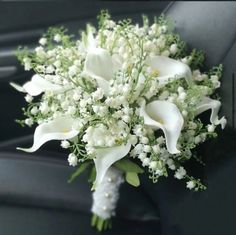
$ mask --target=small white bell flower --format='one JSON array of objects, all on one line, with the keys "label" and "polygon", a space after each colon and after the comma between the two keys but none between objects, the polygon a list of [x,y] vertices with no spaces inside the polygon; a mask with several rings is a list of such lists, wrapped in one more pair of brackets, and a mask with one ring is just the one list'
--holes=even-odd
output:
[{"label": "small white bell flower", "polygon": [[73,153],[71,153],[70,155],[69,153],[68,159],[69,165],[74,167],[77,166],[78,162],[77,156]]}]

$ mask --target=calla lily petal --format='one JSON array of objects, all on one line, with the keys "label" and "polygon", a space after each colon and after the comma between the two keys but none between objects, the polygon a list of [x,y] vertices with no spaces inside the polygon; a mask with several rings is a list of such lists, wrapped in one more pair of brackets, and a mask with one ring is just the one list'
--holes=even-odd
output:
[{"label": "calla lily petal", "polygon": [[130,142],[125,145],[111,147],[99,149],[96,150],[96,157],[94,160],[97,174],[96,177],[95,183],[95,187],[101,183],[107,171],[112,164],[126,156],[130,150],[131,146]]},{"label": "calla lily petal", "polygon": [[53,91],[62,89],[62,87],[58,85],[54,84],[53,84],[40,76],[40,75],[37,74],[32,77],[31,81],[28,82],[23,85],[24,90],[29,94],[32,96],[36,96],[40,94],[45,91]]},{"label": "calla lily petal", "polygon": [[61,92],[68,88],[66,88],[55,84],[53,84],[50,82],[41,77],[41,76],[37,74],[32,77],[31,81],[27,82],[22,86],[19,85],[13,82],[10,83],[10,85],[18,91],[20,92],[27,93],[32,96],[36,96],[46,91],[56,91]]},{"label": "calla lily petal", "polygon": [[12,82],[10,82],[10,85],[18,91],[21,92],[26,93],[25,89],[23,87],[16,83]]},{"label": "calla lily petal", "polygon": [[90,50],[96,48],[96,41],[93,34],[93,30],[91,26],[89,25],[87,25],[87,50]]},{"label": "calla lily petal", "polygon": [[211,123],[216,125],[221,124],[223,130],[223,127],[224,129],[226,123],[224,117],[222,117],[219,121],[218,117],[218,113],[221,106],[221,102],[217,100],[212,99],[208,97],[203,97],[203,98],[198,105],[196,111],[196,116],[210,109],[211,109],[211,113],[210,120]]},{"label": "calla lily petal", "polygon": [[61,140],[70,139],[78,135],[79,132],[75,130],[72,128],[74,120],[72,118],[68,117],[62,117],[55,119],[46,123],[40,124],[36,129],[34,135],[34,142],[32,147],[30,148],[18,148],[16,149],[22,150],[26,152],[33,152],[37,150],[45,143],[51,140]]},{"label": "calla lily petal", "polygon": [[184,123],[184,120],[179,110],[176,105],[170,102],[166,101],[154,101],[150,103],[146,105],[145,106],[145,101],[141,107],[140,111],[140,115],[144,118],[144,124],[150,126],[154,129],[162,129],[164,133],[166,141],[166,146],[169,153],[174,154],[180,153],[176,146],[179,137]]},{"label": "calla lily petal", "polygon": [[109,81],[106,80],[101,77],[93,75],[94,76],[90,76],[92,77],[97,81],[98,87],[100,87],[103,91],[105,94],[109,94],[110,86]]},{"label": "calla lily petal", "polygon": [[113,74],[113,65],[112,58],[108,51],[104,49],[100,48],[94,48],[90,50],[89,50],[86,58],[84,68],[84,72],[92,76],[97,76],[102,78],[108,81],[109,80],[112,78]]},{"label": "calla lily petal", "polygon": [[191,70],[188,65],[185,64],[179,61],[163,56],[152,56],[147,60],[147,64],[155,71],[156,70],[158,74],[158,78],[161,84],[165,84],[172,80],[180,78],[185,78],[188,83],[192,83],[192,77]]}]

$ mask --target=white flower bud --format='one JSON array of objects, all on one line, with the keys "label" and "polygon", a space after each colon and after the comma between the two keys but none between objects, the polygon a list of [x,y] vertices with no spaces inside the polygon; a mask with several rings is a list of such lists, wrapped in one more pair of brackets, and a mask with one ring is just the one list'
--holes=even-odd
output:
[{"label": "white flower bud", "polygon": [[77,156],[73,153],[71,153],[70,155],[69,153],[68,159],[69,165],[74,167],[77,166],[78,162]]},{"label": "white flower bud", "polygon": [[73,66],[69,67],[69,72],[68,70],[69,76],[75,76],[77,74],[78,70],[76,66],[75,65],[71,65]]},{"label": "white flower bud", "polygon": [[170,51],[166,50],[162,52],[161,55],[164,56],[169,57],[170,53]]},{"label": "white flower bud", "polygon": [[62,140],[64,141],[61,141],[61,147],[65,149],[68,149],[70,146],[70,142],[66,140]]},{"label": "white flower bud", "polygon": [[194,140],[195,144],[197,144],[201,143],[202,140],[200,135],[196,136]]},{"label": "white flower bud", "polygon": [[25,96],[25,98],[26,102],[31,103],[33,99],[33,97],[28,94]]},{"label": "white flower bud", "polygon": [[183,109],[182,114],[185,118],[188,114],[189,113],[185,110],[184,111]]},{"label": "white flower bud", "polygon": [[32,118],[29,118],[25,119],[25,124],[29,126],[32,126],[33,124],[33,119]]},{"label": "white flower bud", "polygon": [[52,64],[57,68],[59,68],[61,65],[61,61],[57,60]]},{"label": "white flower bud", "polygon": [[143,159],[142,164],[144,166],[149,166],[150,162],[150,159],[146,157],[146,158]]},{"label": "white flower bud", "polygon": [[143,151],[147,153],[151,152],[151,148],[152,149],[150,145],[144,145]]},{"label": "white flower bud", "polygon": [[171,48],[169,49],[171,54],[173,54],[173,55],[177,53],[178,49],[178,48],[177,44],[173,44],[169,47]]},{"label": "white flower bud", "polygon": [[196,185],[194,181],[189,181],[186,183],[186,187],[190,189],[190,190],[193,189]]},{"label": "white flower bud", "polygon": [[54,41],[59,42],[61,41],[61,35],[60,34],[56,34],[54,37]]},{"label": "white flower bud", "polygon": [[45,46],[47,42],[47,39],[45,38],[40,38],[39,43],[40,44],[43,46]]},{"label": "white flower bud", "polygon": [[166,25],[164,25],[160,27],[160,32],[162,33],[166,33],[168,28]]},{"label": "white flower bud", "polygon": [[184,92],[184,88],[180,86],[179,86],[177,90],[179,94],[183,92]]},{"label": "white flower bud", "polygon": [[215,127],[212,123],[210,126],[209,124],[207,128],[208,132],[212,133],[213,131],[214,133]]},{"label": "white flower bud", "polygon": [[49,112],[49,107],[47,103],[45,102],[41,103],[41,104],[39,108],[42,113],[45,114]]},{"label": "white flower bud", "polygon": [[46,73],[53,73],[55,69],[54,68],[52,65],[50,65],[46,67]]},{"label": "white flower bud", "polygon": [[155,154],[156,152],[156,154],[160,152],[160,146],[159,145],[156,145],[152,146],[152,148],[154,152]]},{"label": "white flower bud", "polygon": [[155,170],[156,169],[158,165],[156,161],[151,161],[149,165],[149,168],[153,170]]},{"label": "white flower bud", "polygon": [[181,60],[184,64],[188,64],[189,62],[188,58],[186,57]]},{"label": "white flower bud", "polygon": [[32,112],[30,113],[34,115],[38,113],[38,108],[36,106],[32,108],[30,112]]},{"label": "white flower bud", "polygon": [[72,106],[69,106],[67,112],[68,114],[73,115],[76,113],[76,107]]},{"label": "white flower bud", "polygon": [[147,137],[143,136],[140,138],[140,142],[143,144],[148,144],[149,143],[149,139]]},{"label": "white flower bud", "polygon": [[178,179],[182,179],[186,174],[186,170],[182,167],[179,167],[176,171],[174,177]]},{"label": "white flower bud", "polygon": [[147,159],[147,154],[145,153],[140,153],[138,156],[138,157],[142,162],[146,157]]},{"label": "white flower bud", "polygon": [[183,101],[183,99],[184,101],[186,97],[186,93],[184,92],[182,92],[180,93],[178,98]]},{"label": "white flower bud", "polygon": [[130,135],[129,138],[130,143],[134,146],[135,145],[136,145],[138,140],[136,136],[134,135]]}]

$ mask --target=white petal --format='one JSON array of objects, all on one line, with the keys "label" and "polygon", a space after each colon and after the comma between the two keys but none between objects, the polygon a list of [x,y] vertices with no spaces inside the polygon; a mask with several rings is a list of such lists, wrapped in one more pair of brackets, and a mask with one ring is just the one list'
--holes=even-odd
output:
[{"label": "white petal", "polygon": [[73,123],[73,119],[69,117],[61,117],[42,124],[37,127],[34,134],[34,142],[32,147],[30,148],[16,148],[27,152],[33,152],[37,150],[45,143],[51,140],[61,140],[70,139],[78,135],[78,131],[72,129]]},{"label": "white petal", "polygon": [[13,82],[10,82],[10,85],[18,91],[21,92],[26,93],[25,89],[21,86]]},{"label": "white petal", "polygon": [[100,48],[92,48],[92,49],[88,51],[88,53],[86,57],[84,68],[84,72],[89,75],[93,77],[93,76],[102,78],[108,81],[111,80],[114,74],[113,67],[113,63],[112,58],[108,51],[104,49]]},{"label": "white petal", "polygon": [[87,25],[87,49],[88,51],[93,49],[96,48],[96,41],[93,34],[93,30],[91,26],[89,25]]},{"label": "white petal", "polygon": [[110,85],[109,82],[101,77],[93,75],[92,77],[97,81],[98,87],[100,87],[106,95],[107,94],[108,94],[110,89]]},{"label": "white petal", "polygon": [[184,120],[179,110],[176,105],[170,102],[164,101],[154,101],[146,105],[143,102],[143,104],[140,111],[140,115],[144,118],[144,124],[150,126],[154,129],[158,129],[159,128],[163,130],[165,136],[167,149],[171,154],[176,154],[180,152],[176,147],[178,139],[180,135],[184,122]]},{"label": "white petal", "polygon": [[95,183],[95,187],[101,183],[107,171],[112,164],[126,156],[130,150],[131,146],[130,142],[125,145],[118,146],[107,148],[97,149],[96,152],[96,158],[94,159],[96,170],[96,174],[97,172]]},{"label": "white petal", "polygon": [[211,109],[211,113],[210,120],[211,123],[216,125],[221,124],[222,128],[223,129],[226,123],[225,121],[224,123],[224,117],[219,120],[218,117],[218,113],[221,106],[221,102],[217,100],[212,99],[208,97],[203,97],[203,98],[198,105],[196,111],[196,116],[210,109]]},{"label": "white petal", "polygon": [[31,81],[28,82],[23,85],[23,87],[27,93],[31,95],[32,96],[36,96],[42,93],[42,92],[49,91],[53,91],[62,89],[62,87],[58,85],[54,84],[53,84],[40,76],[40,75],[37,74],[32,77]]},{"label": "white petal", "polygon": [[161,84],[165,84],[172,80],[181,78],[185,78],[188,83],[192,83],[192,77],[191,70],[188,65],[185,64],[179,61],[163,56],[152,56],[154,57],[150,57],[147,61],[147,63],[154,71],[155,69],[158,73],[158,78]]}]

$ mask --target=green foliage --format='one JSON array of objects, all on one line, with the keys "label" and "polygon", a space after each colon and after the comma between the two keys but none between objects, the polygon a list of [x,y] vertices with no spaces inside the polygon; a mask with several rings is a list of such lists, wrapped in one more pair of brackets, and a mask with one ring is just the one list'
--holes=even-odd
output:
[{"label": "green foliage", "polygon": [[138,174],[140,174],[144,172],[144,170],[137,165],[137,164],[133,162],[128,159],[123,159],[119,161],[118,161],[115,163],[114,164],[115,167],[120,170],[124,172],[125,172],[125,178],[127,182],[128,183],[133,186],[136,187],[138,187],[140,184],[139,178]]},{"label": "green foliage", "polygon": [[75,43],[73,39],[74,35],[69,35],[68,33],[68,29],[64,28],[66,27],[60,26],[62,27],[50,27],[47,31],[43,36],[46,38],[47,38],[47,48],[50,49],[51,49],[58,45],[54,40],[54,36],[56,35],[60,35],[61,39],[60,43],[59,44],[61,44],[65,47],[71,47],[75,45]]},{"label": "green foliage", "polygon": [[208,74],[210,75],[208,76],[214,75],[218,76],[220,78],[222,76],[223,70],[223,65],[221,64],[217,66],[215,66],[210,70]]},{"label": "green foliage", "polygon": [[91,170],[89,175],[88,182],[93,184],[96,178],[96,169],[94,165]]},{"label": "green foliage", "polygon": [[29,58],[30,54],[29,48],[25,46],[26,47],[19,46],[15,52],[16,53],[14,53],[17,58],[21,63],[23,66],[23,61],[25,58]]},{"label": "green foliage", "polygon": [[137,165],[137,164],[133,162],[128,159],[122,159],[118,161],[113,165],[116,167],[116,168],[122,171],[127,172],[132,172],[137,174],[142,173],[145,171]]},{"label": "green foliage", "polygon": [[200,50],[193,49],[190,55],[191,60],[190,62],[190,66],[193,70],[201,68],[203,65],[203,63],[205,59],[205,55],[204,51]]},{"label": "green foliage", "polygon": [[200,179],[197,179],[191,176],[186,175],[185,178],[189,180],[194,182],[195,184],[194,190],[195,192],[199,191],[203,191],[207,189],[207,187],[203,184],[202,184]]},{"label": "green foliage", "polygon": [[125,178],[126,180],[126,182],[135,187],[138,187],[140,184],[140,182],[138,174],[134,172],[126,172]]},{"label": "green foliage", "polygon": [[154,16],[154,22],[162,26],[163,25],[167,26],[169,32],[172,32],[174,28],[173,20],[169,17],[164,14],[161,14],[160,16],[156,18]]},{"label": "green foliage", "polygon": [[146,15],[142,15],[143,25],[145,27],[149,27],[149,19]]},{"label": "green foliage", "polygon": [[81,164],[74,173],[73,173],[68,181],[68,183],[72,183],[76,178],[88,168],[90,164],[89,162],[85,162]]},{"label": "green foliage", "polygon": [[98,25],[99,29],[100,29],[104,28],[106,21],[110,19],[110,16],[108,10],[101,10],[100,14],[97,16],[98,21]]},{"label": "green foliage", "polygon": [[110,229],[112,228],[112,224],[110,219],[105,220],[94,214],[93,214],[91,222],[91,226],[95,227],[99,232],[106,231],[104,230]]}]

